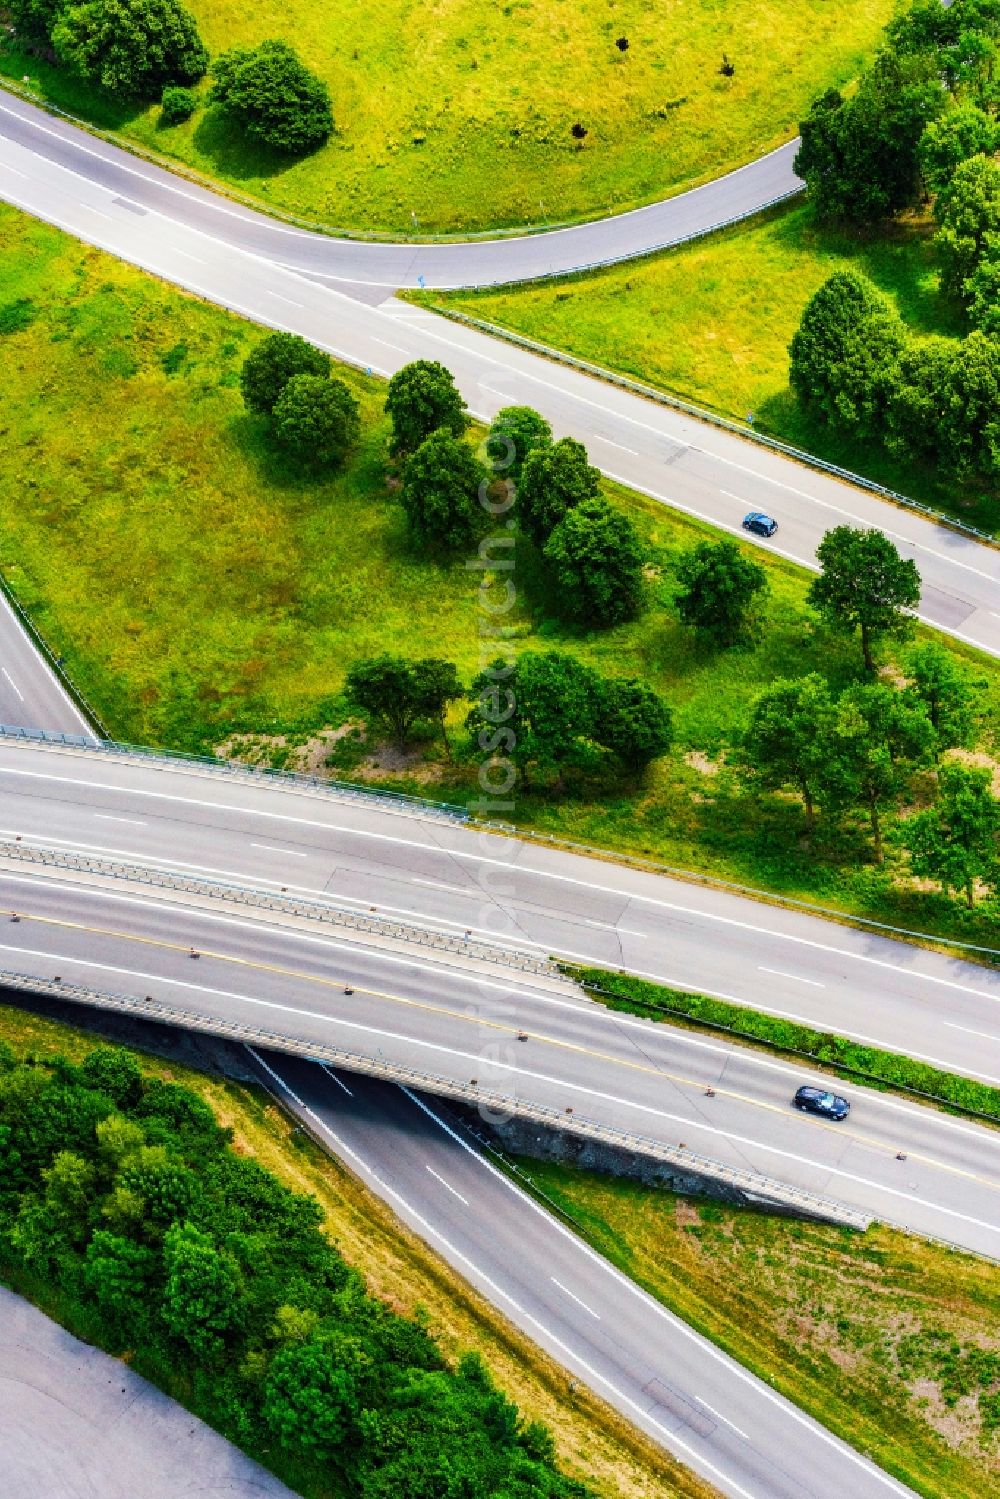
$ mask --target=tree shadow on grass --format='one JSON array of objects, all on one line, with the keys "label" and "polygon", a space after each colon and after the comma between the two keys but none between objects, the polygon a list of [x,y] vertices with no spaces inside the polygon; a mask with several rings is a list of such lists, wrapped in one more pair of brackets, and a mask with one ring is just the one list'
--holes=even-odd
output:
[{"label": "tree shadow on grass", "polygon": [[122,130],[146,112],[150,101],[123,98],[92,85],[70,71],[17,48],[4,45],[0,53],[0,75],[19,80],[28,77],[44,99],[100,128],[113,131]]},{"label": "tree shadow on grass", "polygon": [[204,111],[193,133],[193,143],[219,176],[238,182],[279,177],[303,160],[303,154],[293,154],[276,150],[253,139],[239,123],[217,106],[211,106]]}]

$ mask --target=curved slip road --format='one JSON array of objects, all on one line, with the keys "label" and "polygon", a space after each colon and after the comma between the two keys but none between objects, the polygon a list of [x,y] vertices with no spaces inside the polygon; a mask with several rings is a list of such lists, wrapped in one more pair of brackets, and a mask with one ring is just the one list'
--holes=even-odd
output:
[{"label": "curved slip road", "polygon": [[856,1499],[893,1499],[911,1492],[830,1434],[649,1297],[490,1165],[434,1101],[348,1073],[339,1073],[273,1053],[258,1057],[264,1078],[308,1124],[318,1139],[345,1161],[416,1231],[522,1330],[627,1417],[733,1499],[823,1499],[834,1492]]},{"label": "curved slip road", "polygon": [[[593,461],[609,476],[667,505],[749,540],[740,523],[748,508],[762,508],[779,519],[779,532],[770,542],[754,541],[812,569],[817,546],[828,528],[843,523],[883,528],[903,554],[915,560],[924,584],[919,617],[992,654],[1000,654],[1000,551],[713,426],[390,297],[372,306],[200,228],[179,188],[164,208],[151,209],[0,133],[0,197],[177,285],[263,324],[299,333],[344,361],[385,376],[416,358],[437,358],[451,369],[473,415],[489,420],[505,404],[527,403],[545,414],[557,436],[571,435],[585,441]],[[11,669],[20,700],[6,678],[0,676],[0,722],[31,724],[27,691]],[[71,146],[82,153],[91,151],[90,137],[79,137]],[[0,666],[9,652],[0,618]]]},{"label": "curved slip road", "polygon": [[1000,1085],[1000,974],[977,965],[813,917],[649,872],[488,833],[443,818],[266,782],[234,778],[208,768],[0,739],[0,839],[18,838],[71,851],[157,863],[223,880],[288,889],[365,911],[370,909],[459,935],[468,930],[538,952],[612,968],[623,967],[666,983],[747,1004],[894,1049]]},{"label": "curved slip road", "polygon": [[330,281],[395,289],[404,286],[456,287],[522,280],[593,267],[667,247],[762,209],[804,190],[792,167],[798,140],[704,185],[640,209],[563,229],[501,238],[424,245],[337,238],[286,225],[121,149],[0,89],[0,137],[72,172],[87,183],[143,209],[182,220],[228,246]]},{"label": "curved slip road", "polygon": [[17,910],[21,919],[0,924],[0,966],[14,972],[113,992],[180,1008],[205,1028],[250,1027],[289,1041],[307,1055],[323,1044],[421,1075],[428,1087],[473,1084],[502,1096],[690,1151],[842,1202],[878,1218],[1000,1259],[1000,1133],[851,1084],[852,1117],[840,1125],[800,1116],[789,1101],[808,1070],[737,1047],[608,1010],[586,998],[563,979],[511,971],[479,960],[473,946],[460,954],[404,945],[272,912],[195,904],[190,896],[120,881],[110,886],[68,871],[0,867],[0,909]]}]

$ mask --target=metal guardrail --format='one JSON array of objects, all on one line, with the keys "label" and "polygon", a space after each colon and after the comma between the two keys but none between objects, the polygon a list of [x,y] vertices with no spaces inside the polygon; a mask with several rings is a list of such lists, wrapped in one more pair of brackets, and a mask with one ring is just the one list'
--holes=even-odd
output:
[{"label": "metal guardrail", "polygon": [[348,782],[291,771],[256,767],[243,763],[165,749],[155,749],[118,742],[109,739],[0,724],[0,739],[18,740],[102,753],[112,758],[135,758],[151,764],[186,765],[225,776],[230,779],[274,783],[288,788],[324,792],[347,799],[372,800],[387,806],[397,806],[429,816],[461,821],[468,821],[468,810],[460,806]]},{"label": "metal guardrail", "polygon": [[[422,301],[416,303],[450,320],[503,341],[687,415],[801,463],[806,466],[846,482],[992,547],[1000,547],[997,537],[854,472],[828,462],[804,450],[666,392],[517,333],[504,327],[439,304]],[[534,279],[545,280],[599,268],[595,266]],[[763,212],[763,208],[729,221],[734,224]],[[708,233],[730,226],[724,223],[702,232]],[[688,238],[701,238],[701,232]]]},{"label": "metal guardrail", "polygon": [[196,895],[258,909],[346,927],[356,931],[463,956],[518,971],[558,979],[564,977],[556,964],[545,957],[518,949],[463,938],[410,923],[354,910],[331,902],[319,901],[149,865],[58,849],[9,839],[0,841],[0,858],[84,873]]},{"label": "metal guardrail", "polygon": [[2,570],[0,570],[0,588],[18,623],[49,667],[58,684],[78,710],[102,735],[106,733],[105,727],[96,711],[65,671],[62,664],[62,658],[57,656],[34,621],[18,600]]},{"label": "metal guardrail", "polygon": [[521,1118],[696,1173],[740,1192],[753,1202],[769,1203],[861,1230],[868,1228],[874,1216],[844,1203],[745,1168],[734,1167],[688,1149],[581,1117],[570,1109],[563,1111],[479,1086],[354,1052],[326,1043],[305,1041],[263,1028],[192,1012],[156,999],[97,989],[57,979],[49,980],[12,970],[0,969],[0,988],[43,995],[262,1046],[338,1066],[347,1070],[450,1098],[502,1115]]},{"label": "metal guardrail", "polygon": [[704,872],[671,865],[643,856],[589,844],[525,826],[474,818],[465,807],[283,771],[270,771],[204,757],[46,731],[0,725],[0,740],[5,738],[109,753],[122,760],[132,757],[148,763],[191,764],[239,779],[243,775],[252,780],[317,789],[368,800],[418,815],[440,815],[482,831],[560,849],[603,861],[611,858],[629,867],[670,877],[788,909],[800,911],[851,926],[912,941],[931,944],[1000,960],[1000,949],[940,934],[899,927],[854,913],[743,884]]}]

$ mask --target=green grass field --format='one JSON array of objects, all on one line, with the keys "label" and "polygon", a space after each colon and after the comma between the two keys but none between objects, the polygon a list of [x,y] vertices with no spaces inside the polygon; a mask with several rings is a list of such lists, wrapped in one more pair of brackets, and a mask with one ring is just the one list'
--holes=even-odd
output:
[{"label": "green grass field", "polygon": [[907,220],[872,238],[817,226],[808,207],[797,204],[659,256],[575,278],[495,291],[413,295],[426,302],[436,301],[506,327],[740,420],[751,411],[759,429],[994,532],[1000,532],[1000,495],[979,485],[960,490],[928,470],[837,437],[802,413],[788,386],[788,346],[809,296],[836,270],[853,267],[872,279],[897,306],[906,323],[919,334],[957,335],[961,332],[938,291],[931,225]]},{"label": "green grass field", "polygon": [[[103,98],[36,58],[0,49],[0,70],[19,81],[26,74],[42,97],[283,209],[334,227],[404,232],[440,232],[549,222],[600,214],[654,199],[738,165],[790,137],[814,94],[857,76],[893,9],[892,0],[727,0],[670,0],[653,8],[632,0],[515,0],[502,4],[455,0],[426,7],[393,0],[363,12],[342,0],[324,5],[270,0],[246,8],[225,0],[188,0],[211,53],[277,36],[289,41],[330,86],[337,130],[327,147],[302,162],[277,159],[250,146],[213,111],[201,111],[187,125],[161,130],[157,108],[135,110]],[[581,150],[569,132],[577,121],[589,131]],[[723,52],[736,64],[733,78],[720,75]],[[614,44],[623,35],[631,45],[623,55]]]},{"label": "green grass field", "polygon": [[[451,658],[469,682],[479,661],[478,579],[461,564],[431,565],[408,550],[401,509],[386,481],[381,385],[346,371],[365,408],[363,447],[344,473],[325,483],[300,478],[273,458],[260,425],[246,415],[237,383],[240,360],[259,333],[235,317],[183,294],[12,210],[0,208],[0,328],[7,373],[0,464],[0,567],[115,738],[202,752],[244,733],[272,758],[287,759],[290,746],[261,742],[261,736],[285,736],[293,747],[348,716],[339,691],[352,661],[386,650]],[[838,687],[858,672],[858,650],[821,629],[805,606],[805,574],[779,558],[761,555],[772,591],[757,644],[720,654],[697,643],[670,608],[677,557],[708,529],[637,495],[611,490],[639,525],[650,550],[649,608],[638,620],[608,632],[579,635],[544,618],[534,558],[518,554],[519,649],[565,647],[606,672],[642,676],[674,705],[678,745],[641,786],[587,784],[559,798],[522,794],[518,819],[561,835],[829,902],[863,913],[947,930],[967,917],[872,870],[861,824],[830,835],[817,854],[800,840],[801,811],[792,800],[750,801],[718,761],[753,696],[774,677],[820,670]],[[457,800],[474,795],[474,774],[419,757],[402,764],[376,755],[379,769],[339,762],[346,772]],[[954,648],[991,687],[981,734],[982,749],[995,755],[1000,738],[1000,665]],[[990,917],[975,913],[964,930],[989,933]]]},{"label": "green grass field", "polygon": [[993,1265],[877,1225],[862,1236],[827,1226],[798,1223],[705,1201],[680,1200],[663,1191],[551,1164],[522,1160],[521,1166],[540,1189],[570,1214],[589,1242],[653,1295],[834,1431],[928,1499],[979,1499],[1000,1484],[1000,1280]]}]

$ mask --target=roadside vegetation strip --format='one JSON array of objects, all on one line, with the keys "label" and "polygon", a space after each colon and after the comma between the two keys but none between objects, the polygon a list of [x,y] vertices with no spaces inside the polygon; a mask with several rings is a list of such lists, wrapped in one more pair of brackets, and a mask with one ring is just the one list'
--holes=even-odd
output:
[{"label": "roadside vegetation strip", "polygon": [[812,97],[832,84],[846,84],[866,66],[892,0],[845,0],[836,13],[809,0],[731,0],[723,12],[709,0],[659,11],[625,0],[610,15],[603,0],[580,0],[570,22],[557,0],[507,6],[464,5],[428,16],[397,0],[373,11],[359,30],[356,11],[343,0],[319,7],[295,0],[267,16],[223,0],[191,0],[190,8],[212,56],[274,36],[289,41],[331,92],[335,130],[325,147],[305,157],[286,156],[253,144],[216,106],[207,106],[208,78],[196,89],[197,112],[181,124],[163,124],[156,101],[131,102],[86,83],[46,57],[21,49],[4,33],[0,70],[17,81],[27,76],[33,92],[94,124],[300,217],[359,231],[450,232],[579,220],[647,203],[743,164],[789,138]]},{"label": "roadside vegetation strip", "polygon": [[766,1046],[769,1050],[810,1061],[837,1074],[944,1105],[957,1112],[990,1123],[1000,1123],[1000,1088],[923,1063],[900,1053],[873,1047],[746,1007],[605,970],[564,964],[563,971],[582,985],[588,993],[608,1007],[666,1022],[681,1020],[692,1027],[714,1031]]},{"label": "roadside vegetation strip", "polygon": [[[293,1283],[283,1256],[280,1276],[271,1277],[266,1261],[268,1212],[258,1211],[249,1237],[232,1239],[254,1254],[253,1274],[248,1281],[250,1321],[263,1312],[274,1293],[288,1302],[310,1290],[314,1302],[323,1296],[323,1254],[345,1267],[350,1289],[340,1311],[340,1329],[348,1316],[370,1316],[370,1329],[401,1334],[400,1348],[428,1337],[452,1372],[465,1353],[480,1353],[502,1389],[523,1406],[526,1420],[542,1419],[551,1428],[564,1468],[590,1493],[627,1499],[708,1499],[708,1487],[582,1386],[569,1397],[565,1372],[447,1266],[341,1163],[315,1146],[261,1090],[194,1069],[178,1059],[193,1056],[189,1037],[156,1032],[150,1041],[167,1059],[115,1049],[113,1055],[138,1061],[145,1087],[137,1121],[153,1147],[146,1165],[155,1168],[165,1155],[199,1202],[232,1174],[245,1192],[231,1212],[264,1195],[270,1208],[291,1202],[288,1230],[320,1220],[326,1243],[316,1244],[316,1261]],[[335,1465],[310,1461],[304,1446],[292,1450],[263,1436],[263,1426],[240,1423],[233,1392],[261,1379],[259,1356],[237,1369],[228,1362],[201,1380],[186,1377],[183,1343],[164,1357],[141,1334],[158,1305],[154,1295],[130,1324],[128,1344],[132,1366],[222,1430],[308,1499],[341,1499],[354,1489]],[[77,1151],[77,1071],[99,1042],[95,1034],[4,1003],[0,1008],[4,1067],[13,1055],[28,1062],[36,1094],[49,1075],[61,1093],[65,1131],[57,1141],[48,1128],[33,1137],[33,1148]],[[71,1259],[54,1235],[48,1249],[59,1266],[21,1265],[3,1235],[3,1279],[80,1337],[119,1351],[103,1316],[95,1314],[86,1282],[73,1277]],[[231,1135],[231,1147],[212,1151],[210,1116]],[[292,1329],[286,1316],[281,1325],[291,1347],[307,1323]],[[177,1153],[190,1157],[194,1183],[176,1163]],[[105,1239],[129,1233],[117,1221]],[[159,1231],[150,1237],[154,1256],[163,1237]],[[161,1125],[162,1109],[172,1110],[170,1126]],[[405,1478],[398,1491],[411,1492]]]}]

